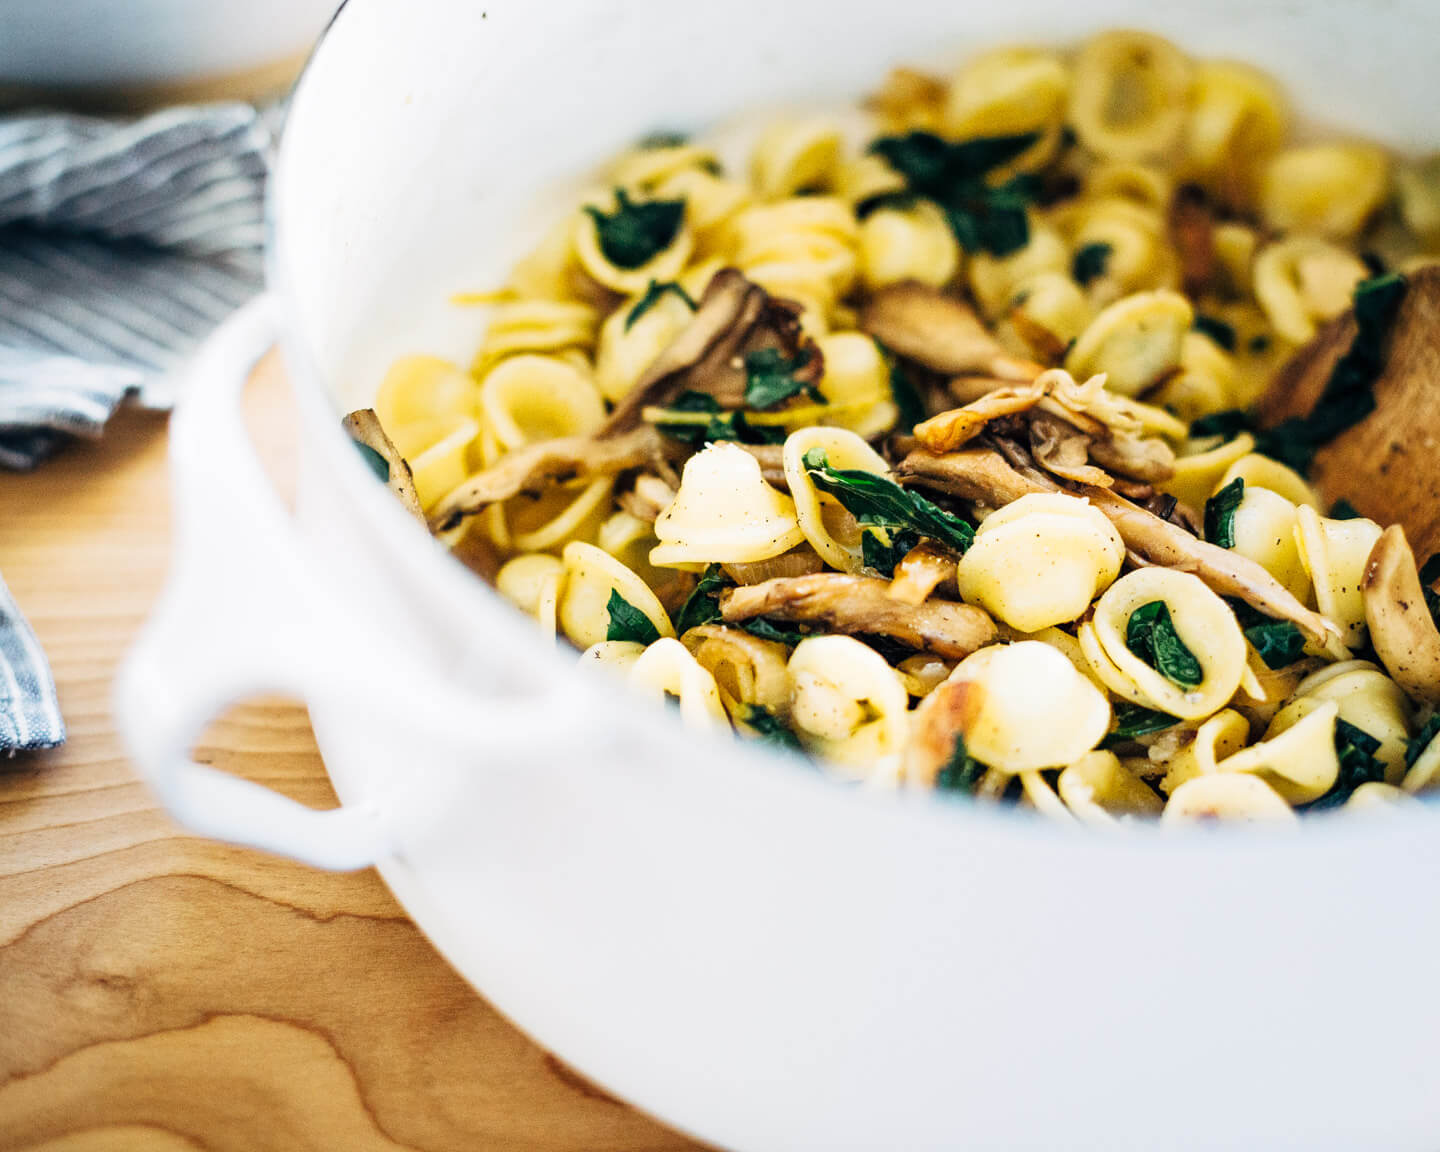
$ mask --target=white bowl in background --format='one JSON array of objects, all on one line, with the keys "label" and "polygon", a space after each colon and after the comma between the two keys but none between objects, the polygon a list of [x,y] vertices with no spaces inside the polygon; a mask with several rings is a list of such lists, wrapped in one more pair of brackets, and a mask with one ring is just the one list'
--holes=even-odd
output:
[{"label": "white bowl in background", "polygon": [[[1440,1027],[1440,986],[1428,969],[1440,949],[1440,819],[1434,810],[1308,821],[1302,829],[1094,835],[940,798],[853,790],[750,746],[696,736],[579,668],[427,537],[371,475],[340,431],[339,413],[368,399],[390,357],[415,350],[468,355],[480,319],[446,307],[449,292],[491,286],[537,236],[535,197],[656,127],[703,128],[745,108],[860,96],[894,63],[932,63],[1013,39],[1067,42],[1112,25],[1149,27],[1196,54],[1241,57],[1277,74],[1305,116],[1402,146],[1437,145],[1434,10],[1425,0],[1191,0],[1016,0],[994,5],[733,0],[718,8],[663,0],[349,0],[296,90],[273,187],[272,296],[231,323],[202,357],[172,430],[178,553],[170,584],[119,680],[118,719],[131,753],[175,814],[197,831],[340,868],[377,862],[401,901],[452,962],[505,1013],[572,1064],[638,1105],[713,1142],[748,1149],[1435,1149],[1440,1115],[1432,1073]],[[304,695],[343,808],[319,814],[185,759],[206,718],[238,695],[276,687]],[[299,396],[303,468],[294,520],[266,486],[235,411],[245,366],[278,330]]]},{"label": "white bowl in background", "polygon": [[253,88],[296,68],[342,0],[3,0],[0,4],[0,89],[63,94],[190,93],[212,88],[240,95]]}]

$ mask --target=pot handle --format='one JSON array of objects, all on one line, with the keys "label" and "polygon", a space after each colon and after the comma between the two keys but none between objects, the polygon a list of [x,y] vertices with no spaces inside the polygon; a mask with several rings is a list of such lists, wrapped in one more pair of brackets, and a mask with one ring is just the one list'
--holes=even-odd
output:
[{"label": "pot handle", "polygon": [[280,690],[313,701],[315,689],[350,690],[356,685],[334,681],[347,646],[310,582],[288,511],[266,478],[244,427],[240,401],[251,368],[275,342],[278,328],[275,299],[264,295],[235,313],[200,349],[169,427],[175,549],[164,593],[118,671],[115,699],[117,725],[129,755],[176,821],[204,836],[278,853],[325,869],[348,870],[369,866],[391,853],[393,837],[376,808],[347,805],[328,811],[312,810],[265,787],[191,761],[189,752],[209,721],[231,702],[255,693]]}]

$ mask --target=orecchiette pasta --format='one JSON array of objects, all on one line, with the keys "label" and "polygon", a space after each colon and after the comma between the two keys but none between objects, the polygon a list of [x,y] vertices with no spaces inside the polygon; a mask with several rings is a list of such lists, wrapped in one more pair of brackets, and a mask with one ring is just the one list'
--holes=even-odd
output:
[{"label": "orecchiette pasta", "polygon": [[1296,535],[1298,512],[1296,505],[1272,490],[1247,484],[1232,519],[1235,552],[1257,562],[1301,601],[1307,600],[1310,592],[1310,580],[1300,556]]},{"label": "orecchiette pasta", "polygon": [[1104,372],[1108,387],[1124,396],[1137,396],[1179,366],[1184,337],[1193,321],[1193,308],[1183,296],[1169,291],[1153,291],[1129,296],[1105,308],[1086,328],[1066,357],[1065,368],[1079,379]]},{"label": "orecchiette pasta", "polygon": [[780,555],[806,539],[797,519],[794,501],[765,483],[757,459],[739,446],[716,442],[695,455],[686,464],[676,498],[655,522],[655,534],[660,542],[651,553],[651,562],[658,565],[754,562]]},{"label": "orecchiette pasta", "polygon": [[1067,495],[1038,493],[1025,496],[988,516],[980,525],[973,544],[958,563],[957,576],[961,598],[982,607],[1007,624],[1029,634],[1077,619],[1119,575],[1125,553],[1123,541],[1110,521],[1083,499]]},{"label": "orecchiette pasta", "polygon": [[1271,723],[1265,740],[1242,750],[1220,762],[1219,773],[1250,773],[1263,780],[1286,801],[1293,804],[1314,801],[1323,795],[1335,784],[1339,771],[1339,763],[1334,744],[1334,733],[1338,707],[1333,701],[1297,700],[1279,713]]},{"label": "orecchiette pasta", "polygon": [[1227,61],[1210,61],[1197,64],[1191,84],[1191,106],[1185,136],[1187,160],[1196,176],[1228,202],[1243,202],[1254,184],[1256,169],[1281,145],[1287,124],[1287,111],[1277,86],[1267,76],[1248,66]]},{"label": "orecchiette pasta", "polygon": [[642,614],[660,637],[674,636],[674,628],[666,611],[654,594],[636,574],[598,547],[578,541],[570,541],[563,550],[564,577],[557,618],[565,636],[582,650],[607,639],[620,639],[610,635],[616,624],[612,617],[613,600],[617,597]]},{"label": "orecchiette pasta", "polygon": [[951,83],[943,113],[945,131],[960,138],[1036,133],[1037,142],[1019,157],[1018,166],[1031,168],[1049,161],[1056,149],[1064,119],[1069,80],[1065,64],[1056,54],[1021,47],[989,53],[972,60]]},{"label": "orecchiette pasta", "polygon": [[898,68],[866,105],[871,134],[855,140],[854,117],[807,114],[709,138],[653,137],[621,154],[492,291],[461,293],[451,303],[488,309],[468,370],[425,354],[398,359],[347,426],[366,462],[447,549],[541,627],[714,739],[736,735],[809,757],[852,781],[953,792],[1074,825],[1294,822],[1297,813],[1347,808],[1378,813],[1440,787],[1440,612],[1407,537],[1340,506],[1325,442],[1384,398],[1399,333],[1422,308],[1401,303],[1440,244],[1440,160],[1395,160],[1368,143],[1288,138],[1290,113],[1276,83],[1242,63],[1191,58],[1154,34],[1114,31],[1069,51],[1011,46],[977,56],[948,80]]},{"label": "orecchiette pasta", "polygon": [[1111,825],[1126,818],[1159,816],[1164,804],[1153,790],[1125,768],[1113,752],[1096,750],[1083,756],[1060,772],[1056,786],[1057,793],[1068,809],[1087,824]]},{"label": "orecchiette pasta", "polygon": [[960,267],[961,254],[952,232],[940,209],[932,203],[923,202],[903,208],[883,207],[869,214],[860,224],[859,245],[862,277],[867,287],[874,289],[912,279],[939,287],[951,282]]},{"label": "orecchiette pasta", "polygon": [[474,380],[448,361],[431,356],[409,356],[396,361],[387,372],[378,389],[375,400],[375,414],[400,453],[410,460],[447,437],[457,428],[478,415],[476,387]]},{"label": "orecchiette pasta", "polygon": [[1382,532],[1374,522],[1362,518],[1339,520],[1321,516],[1309,505],[1301,505],[1297,514],[1296,536],[1300,557],[1313,585],[1316,601],[1321,612],[1340,626],[1347,647],[1354,649],[1362,644],[1367,631],[1361,582],[1370,553]]},{"label": "orecchiette pasta", "polygon": [[[1217,711],[1236,693],[1245,670],[1245,640],[1230,608],[1195,575],[1170,569],[1142,568],[1127,574],[1110,586],[1097,602],[1093,618],[1080,627],[1080,644],[1098,679],[1118,696],[1181,718],[1196,719]],[[1154,656],[1154,663],[1138,654],[1132,642],[1139,627],[1131,620],[1142,609],[1161,604],[1169,621],[1167,644],[1176,641],[1191,655],[1192,668],[1187,676],[1167,675],[1163,656]]]},{"label": "orecchiette pasta", "polygon": [[[943,694],[948,687],[961,702],[961,732],[968,752],[993,768],[1011,773],[1059,767],[1076,762],[1098,744],[1110,723],[1110,706],[1104,695],[1055,649],[1040,642],[1028,641],[984,648],[959,663],[943,687],[927,697],[923,707],[941,707],[949,702]],[[1035,700],[1044,699],[1047,723],[1034,722]]]},{"label": "orecchiette pasta", "polygon": [[1253,277],[1254,295],[1277,333],[1293,343],[1301,345],[1314,337],[1317,323],[1333,318],[1347,307],[1356,285],[1367,276],[1366,268],[1357,256],[1326,241],[1306,236],[1296,236],[1273,243],[1260,250],[1254,260]]},{"label": "orecchiette pasta", "polygon": [[1195,777],[1180,786],[1171,797],[1161,815],[1161,824],[1203,823],[1216,821],[1254,823],[1292,823],[1296,819],[1293,810],[1279,794],[1258,777],[1245,774],[1219,774]]},{"label": "orecchiette pasta", "polygon": [[834,498],[818,489],[803,459],[816,450],[824,452],[831,467],[885,474],[889,464],[862,438],[846,429],[813,428],[799,430],[788,437],[784,449],[784,469],[788,487],[794,502],[798,526],[804,538],[830,567],[843,571],[859,571],[863,564],[861,531],[853,516]]},{"label": "orecchiette pasta", "polygon": [[1346,143],[1318,143],[1291,147],[1276,154],[1263,171],[1259,204],[1266,223],[1273,228],[1345,239],[1354,236],[1379,207],[1388,189],[1388,162],[1382,150],[1369,145]]},{"label": "orecchiette pasta", "polygon": [[563,300],[520,299],[511,301],[504,300],[494,305],[486,333],[471,367],[471,374],[481,380],[490,369],[507,357],[527,353],[559,353],[572,350],[588,353],[594,344],[598,322],[596,310],[587,304]]},{"label": "orecchiette pasta", "polygon": [[764,200],[777,200],[804,191],[827,189],[832,181],[840,156],[842,137],[840,129],[828,119],[815,118],[805,120],[777,122],[768,127],[757,144],[752,157],[752,182],[758,195]]},{"label": "orecchiette pasta", "polygon": [[969,263],[968,274],[971,291],[988,318],[997,318],[1014,305],[1022,284],[1045,272],[1068,273],[1071,259],[1068,247],[1057,231],[1038,225],[1030,231],[1028,244],[1016,251],[1001,258],[979,252]]},{"label": "orecchiette pasta", "polygon": [[681,718],[688,725],[699,728],[728,727],[728,719],[713,676],[673,637],[663,637],[648,645],[628,668],[627,678],[630,685],[654,697],[671,698],[677,701]]},{"label": "orecchiette pasta", "polygon": [[501,567],[496,576],[496,590],[523,612],[534,617],[548,636],[553,638],[556,633],[559,596],[564,574],[564,565],[559,558],[543,553],[530,553],[516,556]]},{"label": "orecchiette pasta", "polygon": [[786,668],[791,684],[791,719],[802,742],[839,764],[842,771],[884,783],[895,783],[908,729],[908,696],[898,675],[876,651],[847,636],[820,636],[806,639],[796,647]]},{"label": "orecchiette pasta", "polygon": [[682,215],[673,228],[665,229],[654,244],[628,246],[623,251],[606,242],[601,220],[614,220],[635,212],[635,205],[621,188],[611,194],[596,194],[575,219],[573,242],[577,259],[583,271],[601,286],[626,295],[637,295],[644,292],[650,281],[672,281],[686,265],[694,246],[694,235],[683,219],[684,201],[640,201],[642,205],[680,204]]},{"label": "orecchiette pasta", "polygon": [[1081,50],[1075,62],[1069,119],[1082,143],[1103,159],[1136,160],[1161,157],[1174,148],[1184,127],[1190,86],[1190,65],[1174,46],[1158,37],[1143,33],[1116,31],[1094,37]]}]

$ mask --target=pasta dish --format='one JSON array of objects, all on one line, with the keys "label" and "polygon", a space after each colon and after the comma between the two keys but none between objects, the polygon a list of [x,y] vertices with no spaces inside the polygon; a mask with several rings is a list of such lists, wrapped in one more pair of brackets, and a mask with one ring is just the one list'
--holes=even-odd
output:
[{"label": "pasta dish", "polygon": [[1134,819],[1286,821],[1332,807],[1407,803],[1440,780],[1440,600],[1404,529],[1320,498],[1314,462],[1376,410],[1375,392],[1432,282],[1426,248],[1440,239],[1440,178],[1365,141],[1320,136],[1297,142],[1278,85],[1243,63],[1191,59],[1160,37],[1117,30],[1066,51],[1006,47],[970,61],[950,80],[900,68],[864,103],[862,132],[838,116],[785,116],[768,121],[739,166],[700,140],[657,134],[618,157],[496,290],[456,300],[476,310],[476,355],[467,367],[419,354],[394,363],[369,408],[346,418],[362,453],[431,532],[543,630],[699,728],[733,729],[865,784],[957,792],[1098,825]]}]

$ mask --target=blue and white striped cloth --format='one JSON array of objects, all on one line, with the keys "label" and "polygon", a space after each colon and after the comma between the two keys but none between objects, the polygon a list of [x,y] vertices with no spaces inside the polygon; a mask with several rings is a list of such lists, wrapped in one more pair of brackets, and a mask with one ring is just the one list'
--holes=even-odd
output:
[{"label": "blue and white striped cloth", "polygon": [[[265,179],[280,106],[263,112],[248,104],[228,103],[169,109],[137,119],[116,120],[49,112],[0,117],[0,467],[31,469],[74,436],[97,437],[116,408],[130,396],[150,407],[169,407],[181,366],[202,339],[261,288]],[[0,752],[52,747],[65,739],[53,683],[33,634],[0,580]]]}]

